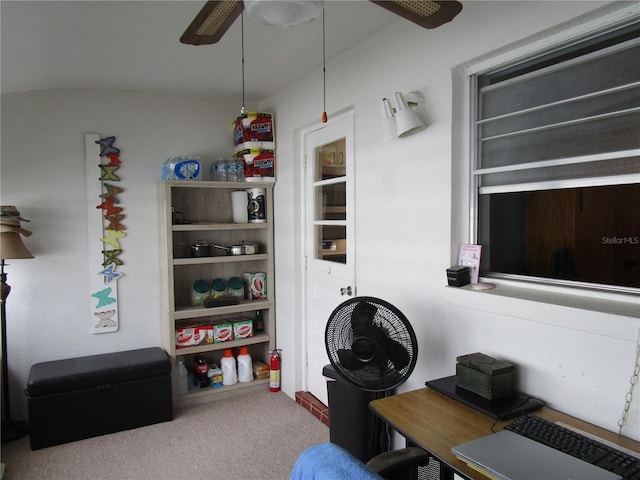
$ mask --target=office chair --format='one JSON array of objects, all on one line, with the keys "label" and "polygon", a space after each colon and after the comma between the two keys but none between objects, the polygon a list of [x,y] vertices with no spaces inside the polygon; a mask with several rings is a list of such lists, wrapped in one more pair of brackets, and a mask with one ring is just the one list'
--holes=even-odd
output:
[{"label": "office chair", "polygon": [[427,464],[430,455],[421,448],[411,447],[381,453],[370,460],[365,464],[338,445],[331,443],[324,443],[313,446],[302,452],[294,465],[290,480],[317,480],[345,478],[352,480],[407,480],[412,478],[412,474],[418,466]]}]

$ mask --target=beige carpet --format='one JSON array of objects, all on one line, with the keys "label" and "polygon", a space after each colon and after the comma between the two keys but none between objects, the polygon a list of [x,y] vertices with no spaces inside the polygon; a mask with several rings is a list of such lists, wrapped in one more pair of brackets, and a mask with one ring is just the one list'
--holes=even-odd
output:
[{"label": "beige carpet", "polygon": [[4,480],[174,480],[224,479],[239,480],[288,479],[293,465],[299,454],[308,447],[329,440],[329,428],[284,393],[271,393],[265,390],[240,394],[234,397],[197,404],[176,407],[173,421],[33,451],[30,450],[28,437],[2,445],[2,461],[5,465]]}]

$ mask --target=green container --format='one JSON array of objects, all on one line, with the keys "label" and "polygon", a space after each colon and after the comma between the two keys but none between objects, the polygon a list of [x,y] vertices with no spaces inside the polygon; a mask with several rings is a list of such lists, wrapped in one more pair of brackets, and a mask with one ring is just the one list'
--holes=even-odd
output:
[{"label": "green container", "polygon": [[515,378],[515,366],[509,362],[498,360],[486,355],[479,353],[475,353],[458,357],[456,365],[456,385],[459,387],[491,400],[506,397],[513,395]]},{"label": "green container", "polygon": [[212,298],[218,298],[226,296],[227,285],[227,281],[221,278],[216,278],[211,282],[212,294]]}]

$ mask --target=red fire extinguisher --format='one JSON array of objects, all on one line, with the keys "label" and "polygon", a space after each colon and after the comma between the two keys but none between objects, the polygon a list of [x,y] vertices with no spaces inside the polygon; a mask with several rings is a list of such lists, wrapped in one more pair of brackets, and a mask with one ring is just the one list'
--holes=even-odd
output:
[{"label": "red fire extinguisher", "polygon": [[272,392],[277,392],[281,390],[280,383],[280,378],[281,360],[279,352],[282,350],[276,349],[271,352],[270,361],[270,379],[269,390]]}]

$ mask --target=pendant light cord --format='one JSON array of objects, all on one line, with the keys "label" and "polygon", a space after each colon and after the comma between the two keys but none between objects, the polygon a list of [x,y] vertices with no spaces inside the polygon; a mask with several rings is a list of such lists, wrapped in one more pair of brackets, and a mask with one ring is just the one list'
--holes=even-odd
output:
[{"label": "pendant light cord", "polygon": [[241,14],[241,53],[242,59],[241,57],[242,69],[242,98],[241,115],[246,114],[245,101],[245,68],[244,45],[244,11]]},{"label": "pendant light cord", "polygon": [[323,2],[322,15],[322,24],[323,58],[323,105],[322,122],[325,123],[327,122],[326,106],[326,60],[325,37],[325,11],[324,4]]}]

